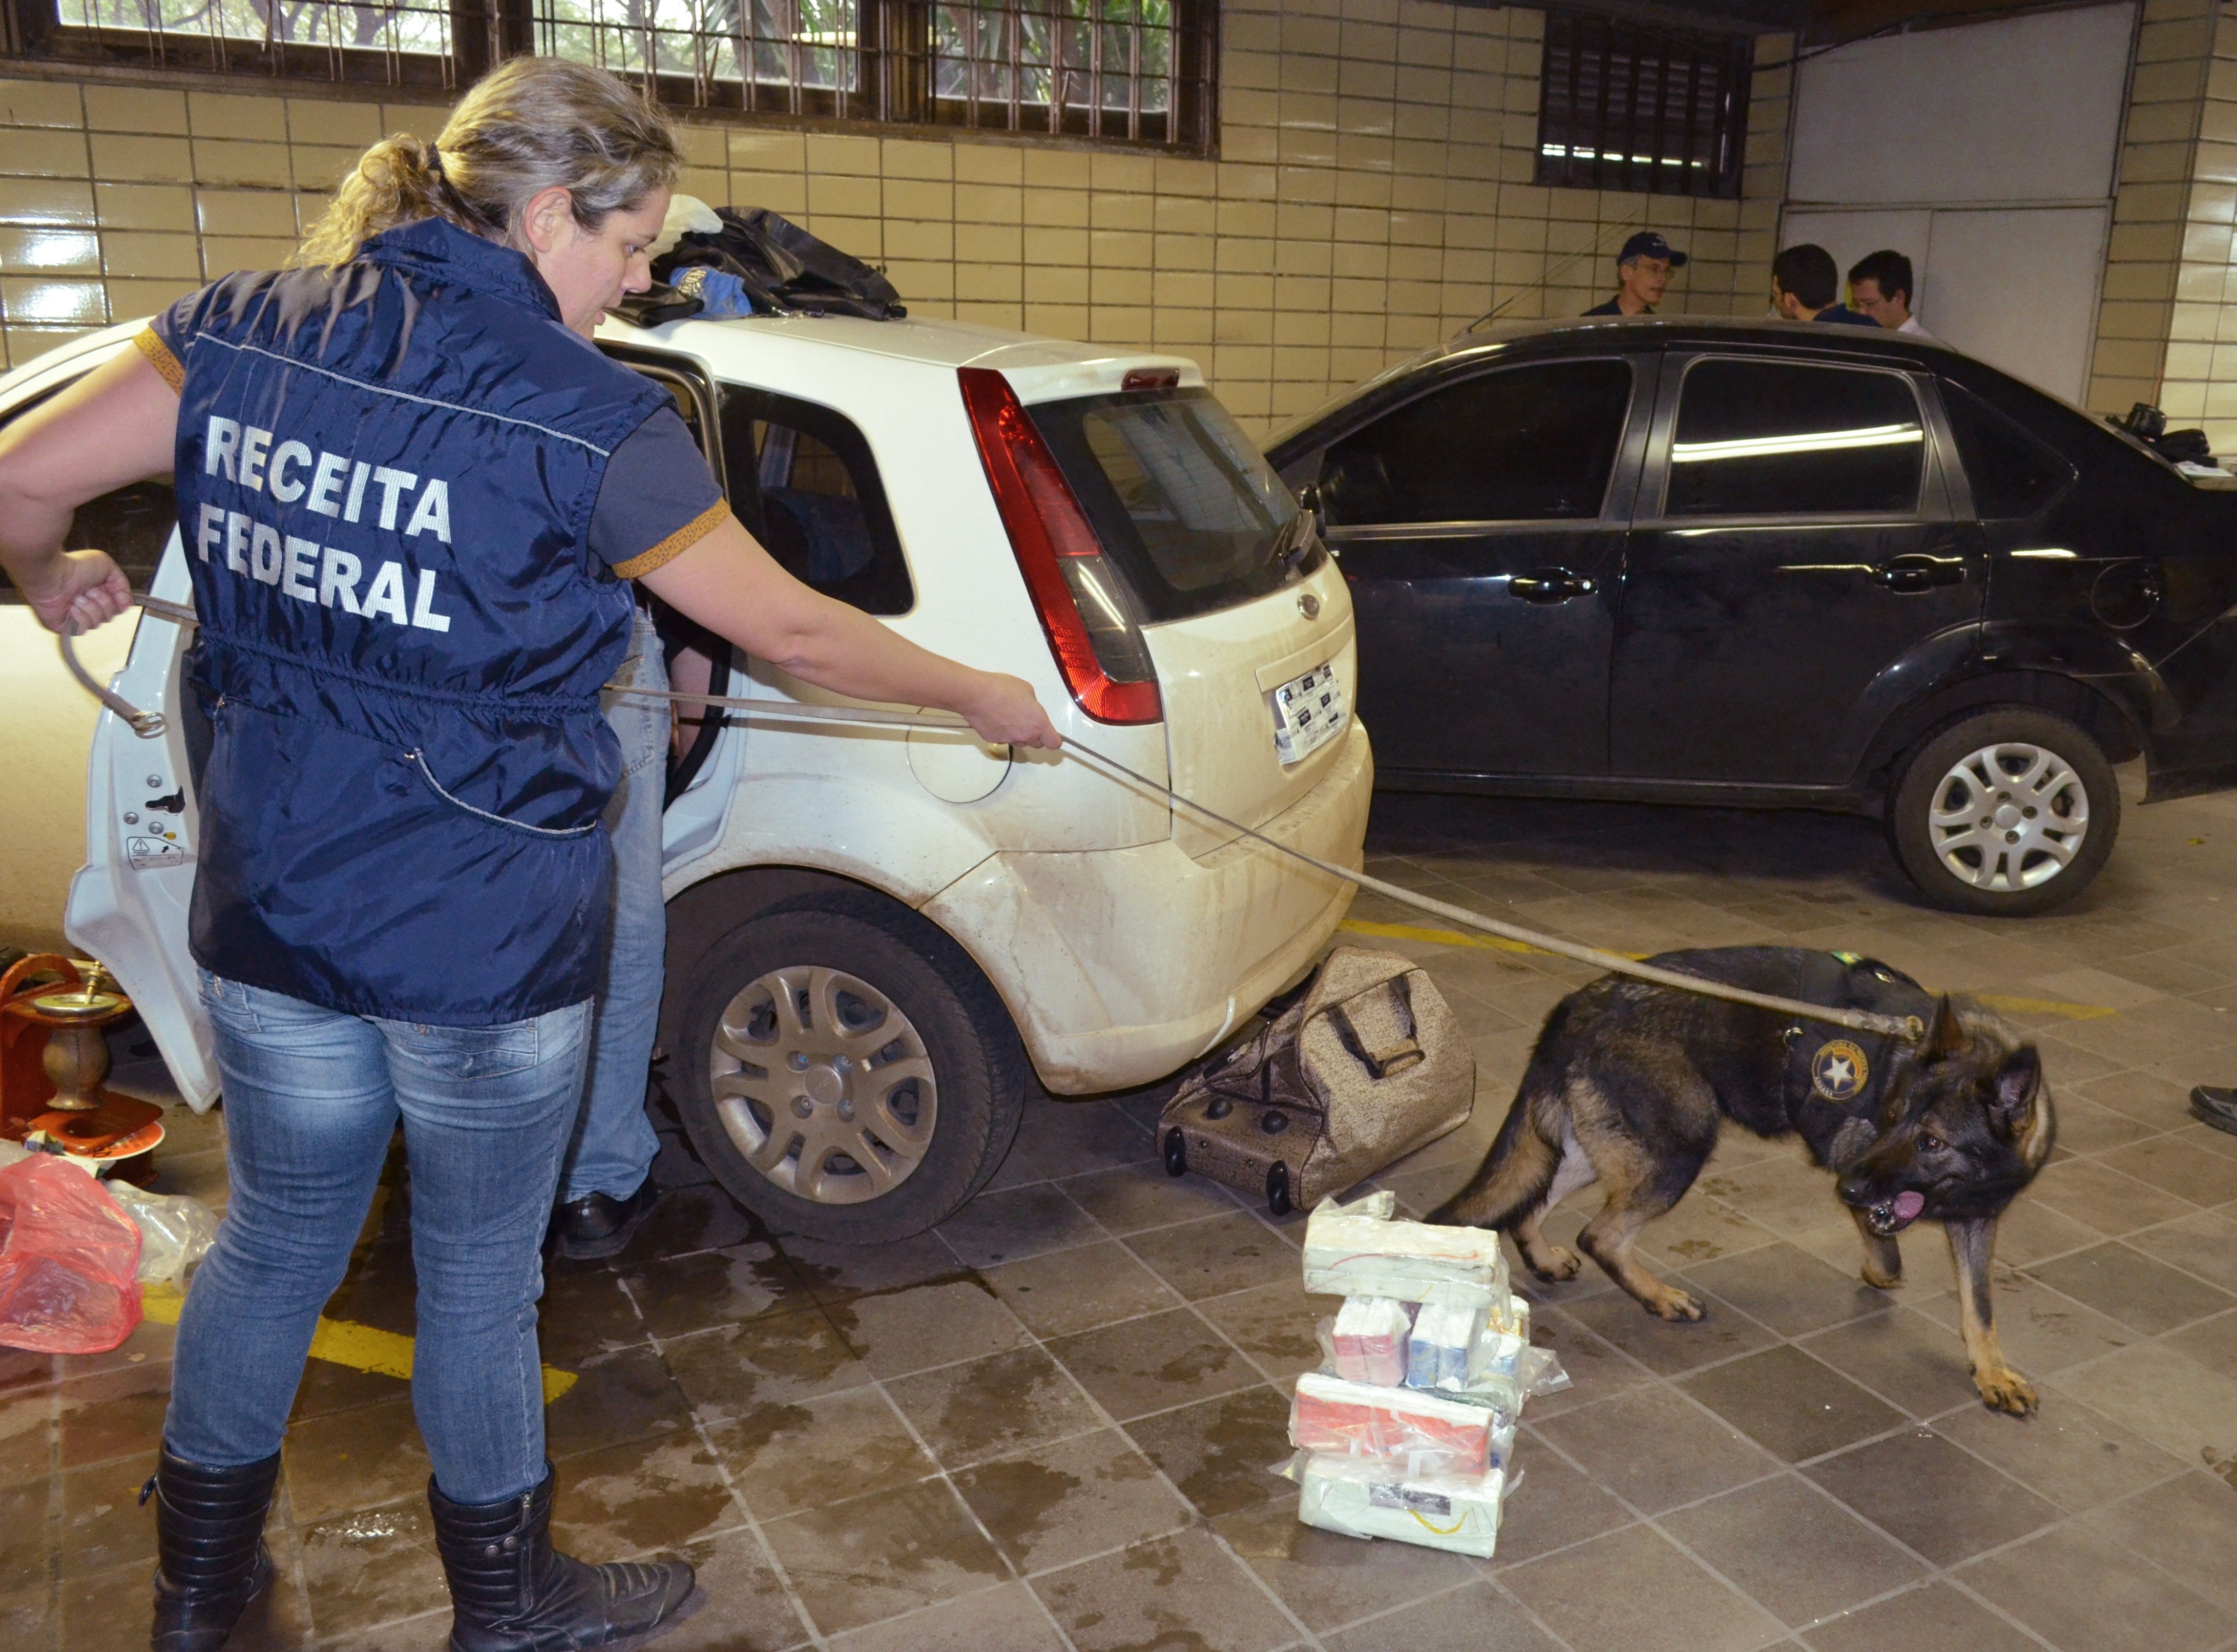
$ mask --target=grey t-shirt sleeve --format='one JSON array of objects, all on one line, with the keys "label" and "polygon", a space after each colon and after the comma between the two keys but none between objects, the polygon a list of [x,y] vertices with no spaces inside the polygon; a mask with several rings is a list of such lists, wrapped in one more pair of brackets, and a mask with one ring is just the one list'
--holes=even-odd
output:
[{"label": "grey t-shirt sleeve", "polygon": [[609,459],[590,525],[589,548],[620,578],[635,578],[654,571],[713,531],[728,514],[727,504],[688,427],[673,407],[663,407],[616,448]]}]

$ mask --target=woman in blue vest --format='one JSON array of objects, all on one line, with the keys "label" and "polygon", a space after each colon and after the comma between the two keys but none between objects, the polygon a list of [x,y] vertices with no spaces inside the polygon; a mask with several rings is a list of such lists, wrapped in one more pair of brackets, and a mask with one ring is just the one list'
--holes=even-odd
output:
[{"label": "woman in blue vest", "polygon": [[552,1550],[535,1304],[542,1291],[538,1248],[577,1107],[611,872],[600,820],[618,768],[597,691],[623,664],[632,627],[631,580],[756,656],[841,694],[954,709],[989,741],[1055,748],[1059,739],[1026,684],[946,661],[787,577],[730,516],[665,394],[587,342],[604,307],[649,283],[646,259],[683,157],[666,122],[613,76],[551,59],[520,58],[492,73],[464,98],[433,148],[399,136],[368,150],[290,271],[231,275],[178,304],[126,351],[0,436],[0,560],[48,625],[83,629],[122,611],[129,590],[105,554],[60,549],[76,506],[141,477],[172,472],[201,624],[191,679],[211,725],[190,935],[224,1080],[231,1207],[184,1305],[158,1472],[155,1647],[214,1652],[273,1574],[261,1539],[286,1424],[320,1307],[340,1280],[399,1118],[406,1137],[419,1298],[412,1401],[434,1470],[428,1490],[461,1652],[602,1646],[659,1626],[693,1591],[683,1563],[588,1566]]}]

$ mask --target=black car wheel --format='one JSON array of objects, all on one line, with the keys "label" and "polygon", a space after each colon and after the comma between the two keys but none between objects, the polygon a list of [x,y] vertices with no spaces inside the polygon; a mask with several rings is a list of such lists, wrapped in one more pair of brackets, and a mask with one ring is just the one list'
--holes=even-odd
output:
[{"label": "black car wheel", "polygon": [[2009,705],[1972,712],[1942,728],[1909,753],[1891,794],[1886,818],[1896,854],[1906,872],[1931,902],[1947,909],[1985,915],[2024,915],[2043,911],[2075,895],[2095,878],[2111,851],[2119,828],[2121,801],[2113,770],[2095,742],[2078,726],[2043,712]]},{"label": "black car wheel", "polygon": [[997,994],[960,948],[922,918],[872,895],[764,914],[746,921],[711,947],[692,975],[680,1021],[676,1100],[693,1143],[729,1193],[778,1231],[842,1243],[887,1243],[921,1233],[947,1217],[978,1190],[1008,1149],[1019,1127],[1028,1068],[1013,1024]]}]

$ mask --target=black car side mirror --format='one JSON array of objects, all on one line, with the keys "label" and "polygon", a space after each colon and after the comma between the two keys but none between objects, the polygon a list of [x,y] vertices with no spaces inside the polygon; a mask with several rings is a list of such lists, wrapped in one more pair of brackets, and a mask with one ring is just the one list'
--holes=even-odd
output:
[{"label": "black car side mirror", "polygon": [[[1310,538],[1325,545],[1325,527],[1320,485],[1316,482],[1307,482],[1297,489],[1297,498],[1301,513],[1310,519]],[[1333,545],[1325,545],[1331,557],[1339,554]]]}]

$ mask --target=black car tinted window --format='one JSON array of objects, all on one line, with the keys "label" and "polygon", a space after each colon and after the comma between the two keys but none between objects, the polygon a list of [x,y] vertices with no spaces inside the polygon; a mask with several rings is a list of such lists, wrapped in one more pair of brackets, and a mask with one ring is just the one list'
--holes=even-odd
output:
[{"label": "black car tinted window", "polygon": [[1745,515],[1806,516],[1910,512],[1917,506],[1924,459],[1924,433],[1915,395],[1907,380],[1896,373],[1804,363],[1710,359],[1695,362],[1686,375],[1672,453],[1666,515],[1675,517]]},{"label": "black car tinted window", "polygon": [[1943,380],[1941,387],[1943,406],[1954,434],[1970,492],[1975,516],[1984,520],[2029,517],[2046,506],[2074,475],[2072,466],[2017,424],[1959,387]]},{"label": "black car tinted window", "polygon": [[1409,402],[1331,447],[1321,475],[1323,509],[1330,525],[1589,519],[1600,514],[1621,434],[1633,384],[1630,365],[1622,360],[1590,360],[1522,366],[1487,373]]}]

